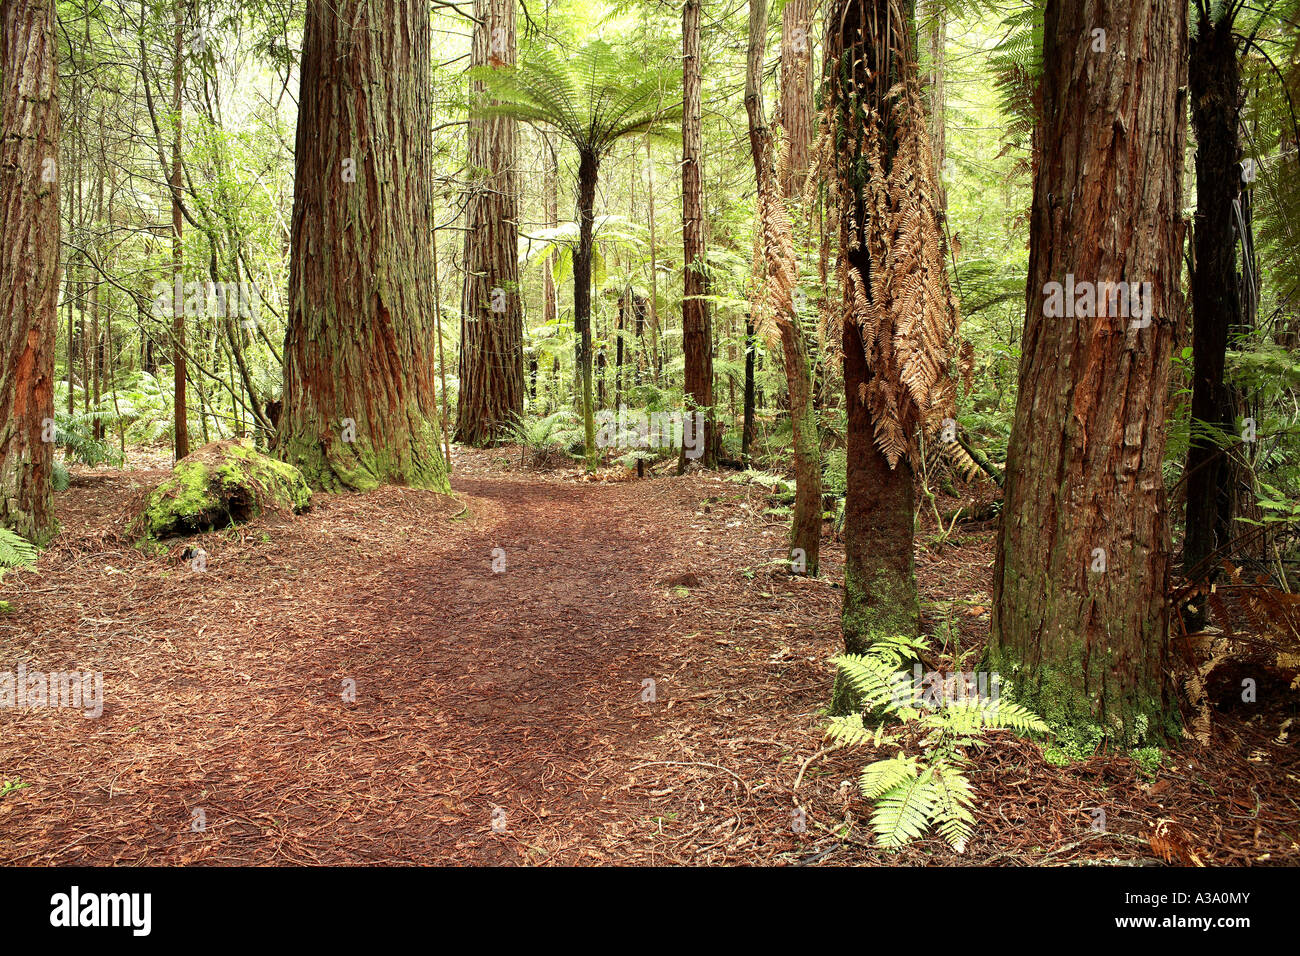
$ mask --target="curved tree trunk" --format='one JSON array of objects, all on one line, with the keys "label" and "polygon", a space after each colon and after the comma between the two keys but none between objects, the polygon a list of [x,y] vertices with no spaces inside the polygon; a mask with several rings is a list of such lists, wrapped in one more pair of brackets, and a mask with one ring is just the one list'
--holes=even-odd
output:
[{"label": "curved tree trunk", "polygon": [[58,166],[60,120],[58,99],[54,0],[5,0],[0,28],[0,50],[3,85],[0,92],[0,209],[0,379],[0,523],[35,543],[44,544],[57,528],[52,495],[54,354],[56,333],[60,237]]},{"label": "curved tree trunk", "polygon": [[796,491],[791,530],[792,568],[813,577],[818,573],[820,541],[822,525],[822,491],[820,445],[813,399],[813,386],[807,344],[793,300],[798,283],[798,269],[791,232],[772,161],[771,133],[766,124],[761,86],[769,6],[767,0],[750,0],[750,11],[745,103],[748,117],[751,152],[756,172],[758,219],[765,268],[767,307],[773,310],[783,352],[793,432]]},{"label": "curved tree trunk", "polygon": [[278,431],[277,454],[300,468],[315,488],[364,490],[388,482],[448,491],[445,463],[441,454],[432,351],[435,339],[431,260],[427,248],[430,213],[429,5],[415,0],[338,0],[307,6],[296,150],[295,191],[291,238],[290,311],[285,347],[284,408]]},{"label": "curved tree trunk", "polygon": [[[501,437],[524,407],[523,322],[518,270],[518,179],[515,167],[518,137],[516,120],[503,117],[470,118],[468,163],[473,181],[466,208],[465,279],[463,287],[456,439],[469,444],[483,444]],[[471,66],[514,66],[516,49],[515,0],[475,0]],[[475,81],[471,95],[482,95],[482,83]]]},{"label": "curved tree trunk", "polygon": [[[701,464],[708,469],[715,466],[713,403],[713,349],[706,266],[706,249],[703,230],[701,85],[700,0],[686,0],[683,7],[683,226],[684,268],[683,334],[685,394],[688,400],[687,414],[693,414],[694,408],[708,409]],[[686,457],[684,446],[679,465],[684,469]]]},{"label": "curved tree trunk", "polygon": [[[1166,730],[1167,589],[1169,545],[1163,463],[1166,400],[1173,332],[1181,310],[1182,186],[1185,133],[1187,6],[1183,0],[1109,0],[1090,7],[1048,0],[1044,32],[1042,102],[1032,217],[1027,307],[1016,414],[1009,446],[1000,537],[995,559],[993,630],[988,659],[1004,675],[1013,676],[1017,699],[1039,712],[1066,740],[1088,745],[1101,736],[1127,746]],[[1088,289],[1119,282],[1150,283],[1150,296],[1139,316],[1124,308],[1123,296],[1089,309]],[[1061,312],[1060,287],[1073,291],[1073,309]],[[1095,29],[1106,30],[1101,50]]]}]

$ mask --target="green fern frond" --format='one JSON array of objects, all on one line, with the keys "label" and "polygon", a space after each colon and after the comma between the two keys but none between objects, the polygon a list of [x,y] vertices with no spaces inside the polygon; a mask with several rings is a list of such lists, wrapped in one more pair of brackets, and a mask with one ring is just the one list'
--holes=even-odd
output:
[{"label": "green fern frond", "polygon": [[956,762],[939,758],[934,764],[935,795],[932,822],[940,834],[956,852],[962,853],[973,834],[975,819],[973,811],[974,799],[970,782]]},{"label": "green fern frond", "polygon": [[944,709],[944,716],[953,730],[958,733],[970,733],[981,730],[1011,729],[1021,734],[1034,732],[1045,733],[1049,730],[1048,726],[1036,715],[1022,706],[1001,698],[967,697],[949,703]]},{"label": "green fern frond", "polygon": [[859,779],[859,788],[866,799],[875,799],[905,782],[918,776],[917,759],[900,753],[894,757],[873,762],[864,768]]},{"label": "green fern frond", "polygon": [[889,713],[910,702],[911,694],[906,684],[906,674],[900,672],[887,661],[870,654],[857,655],[840,655],[832,660],[852,688],[863,711],[869,713],[881,707]]},{"label": "green fern frond", "polygon": [[21,567],[31,567],[35,565],[38,553],[36,547],[11,529],[0,526],[0,567],[16,568]]},{"label": "green fern frond", "polygon": [[898,735],[887,733],[884,724],[872,728],[864,723],[859,713],[829,718],[826,729],[826,734],[837,746],[869,746],[875,748],[894,745],[898,742]]},{"label": "green fern frond", "polygon": [[922,836],[929,827],[934,811],[936,793],[933,774],[929,771],[904,780],[891,789],[880,795],[871,819],[871,824],[880,845],[889,848],[899,848]]},{"label": "green fern frond", "polygon": [[880,747],[887,723],[899,730],[887,743],[894,745],[904,736],[919,753],[898,752],[895,756],[867,764],[860,773],[859,788],[864,797],[875,802],[870,823],[881,846],[899,848],[932,828],[958,853],[964,852],[975,827],[973,788],[964,771],[969,764],[963,748],[980,745],[987,730],[1010,729],[1020,734],[1047,731],[1047,725],[1031,711],[1006,699],[953,692],[945,681],[942,693],[927,696],[923,707],[912,699],[915,692],[908,673],[897,669],[902,661],[919,659],[928,644],[921,639],[899,636],[876,641],[865,654],[837,656],[833,662],[860,700],[861,712],[827,720],[826,735],[839,744]]}]

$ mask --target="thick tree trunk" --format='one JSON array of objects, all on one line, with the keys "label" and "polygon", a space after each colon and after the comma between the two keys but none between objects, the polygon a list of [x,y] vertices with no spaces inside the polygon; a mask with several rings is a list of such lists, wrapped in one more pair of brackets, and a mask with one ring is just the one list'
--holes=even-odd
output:
[{"label": "thick tree trunk", "polygon": [[[1126,745],[1165,734],[1170,717],[1165,688],[1169,535],[1162,465],[1172,335],[1183,305],[1180,289],[1182,175],[1185,137],[1186,4],[1180,0],[1108,0],[1090,7],[1048,0],[1044,32],[1042,101],[1032,219],[1027,306],[1017,408],[1009,448],[999,545],[996,551],[991,665],[1013,681],[1017,699],[1040,712],[1066,741],[1089,745],[1101,737]],[[1099,283],[1151,284],[1136,317],[1123,293],[1110,300]]]},{"label": "thick tree trunk", "polygon": [[812,139],[812,68],[811,33],[812,0],[789,0],[782,13],[779,122],[785,137],[785,152],[779,165],[782,193],[787,199],[801,195],[808,172]]},{"label": "thick tree trunk", "polygon": [[430,208],[429,8],[416,0],[338,0],[307,7],[296,151],[295,194],[291,237],[290,312],[285,347],[285,401],[278,433],[277,454],[300,468],[315,488],[366,490],[386,481],[448,492],[445,462],[440,451],[432,349],[435,338],[431,261],[427,248]]},{"label": "thick tree trunk", "polygon": [[861,397],[873,377],[865,359],[860,330],[852,323],[845,323],[843,345],[847,426],[846,430],[845,573],[845,594],[842,624],[845,653],[864,653],[879,635],[917,634],[919,627],[919,599],[916,582],[913,541],[915,514],[913,469],[905,457],[892,469],[876,443],[871,411]]},{"label": "thick tree trunk", "polygon": [[[1236,479],[1234,422],[1238,409],[1238,396],[1225,380],[1226,352],[1242,325],[1236,254],[1238,235],[1233,204],[1241,197],[1239,125],[1241,100],[1239,61],[1231,16],[1212,22],[1201,17],[1191,41],[1189,68],[1192,122],[1196,143],[1195,161],[1197,198],[1193,234],[1195,264],[1190,280],[1193,362],[1191,414],[1194,422],[1186,463],[1186,527],[1182,569],[1188,577],[1215,573],[1218,564],[1209,558],[1232,538]],[[1190,623],[1199,627],[1205,617],[1198,612]],[[1219,440],[1199,430],[1203,427],[1219,432]]]},{"label": "thick tree trunk", "polygon": [[761,237],[769,308],[775,310],[774,320],[781,342],[785,366],[793,432],[796,491],[790,538],[792,568],[813,577],[818,574],[822,513],[822,493],[820,444],[812,396],[812,379],[807,344],[793,300],[798,283],[798,269],[789,222],[785,212],[772,159],[771,133],[766,124],[761,86],[768,15],[768,0],[750,0],[750,11],[745,103],[747,110],[752,159],[755,167],[759,230]]},{"label": "thick tree trunk", "polygon": [[54,0],[6,0],[0,19],[0,69],[4,70],[0,98],[0,267],[0,523],[36,544],[45,544],[56,529],[51,479],[53,455],[54,371],[60,244],[58,166],[60,117],[57,98],[56,23]]},{"label": "thick tree trunk", "polygon": [[[686,0],[683,6],[683,162],[682,166],[684,275],[683,325],[684,373],[687,414],[693,414],[696,408],[708,410],[701,464],[707,468],[715,467],[713,412],[713,350],[706,266],[706,250],[703,226],[701,85],[700,0]],[[684,468],[687,460],[683,446],[679,470]]]},{"label": "thick tree trunk", "polygon": [[[500,438],[524,408],[523,323],[518,271],[518,220],[519,192],[516,159],[518,134],[516,121],[504,116],[470,120],[468,165],[474,178],[466,208],[465,267],[461,320],[460,383],[456,430],[457,441],[479,445]],[[516,50],[515,0],[475,0],[471,66],[514,66]],[[483,84],[475,80],[471,96],[482,96]]]}]

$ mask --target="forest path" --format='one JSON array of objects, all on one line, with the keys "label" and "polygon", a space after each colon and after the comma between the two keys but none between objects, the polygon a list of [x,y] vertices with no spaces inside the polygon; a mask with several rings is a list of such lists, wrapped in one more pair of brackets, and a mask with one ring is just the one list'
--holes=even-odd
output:
[{"label": "forest path", "polygon": [[[1154,783],[1122,755],[1062,768],[1046,764],[1037,744],[1005,737],[978,762],[977,834],[962,858],[931,837],[893,855],[871,847],[864,806],[850,790],[867,755],[855,749],[824,753],[820,724],[839,640],[841,548],[825,541],[821,582],[791,578],[778,564],[786,529],[759,489],[712,473],[619,482],[521,468],[508,452],[456,450],[455,498],[394,487],[360,495],[323,495],[300,517],[266,515],[236,529],[176,541],[167,553],[147,554],[116,537],[124,508],[164,473],[74,470],[74,486],[56,497],[63,531],[34,572],[6,576],[1,590],[13,609],[0,615],[0,673],[100,672],[104,711],[93,720],[66,706],[0,708],[0,779],[23,785],[0,795],[0,864],[572,864],[1027,863],[1150,858],[1146,836],[1157,818],[1176,819],[1216,863],[1295,859],[1294,819],[1280,802],[1256,817],[1254,795],[1284,792],[1295,758],[1271,742],[1276,726],[1231,723],[1242,744],[1185,754]],[[931,619],[975,653],[986,633],[992,534],[964,530],[940,552],[919,546],[916,571]],[[1109,837],[1089,836],[1095,809],[1105,810]],[[194,544],[207,552],[203,573],[182,556]],[[654,681],[654,700],[641,700],[646,680]],[[1270,762],[1246,758],[1272,747]]]},{"label": "forest path", "polygon": [[60,498],[66,533],[35,575],[5,585],[18,613],[0,621],[0,671],[21,659],[29,671],[102,670],[105,712],[93,721],[67,709],[15,710],[0,746],[0,771],[28,785],[0,799],[0,861],[23,863],[532,863],[772,861],[809,853],[812,836],[792,829],[790,789],[801,762],[820,746],[816,714],[830,688],[825,658],[835,650],[839,592],[828,584],[793,580],[773,567],[785,534],[779,518],[762,517],[763,496],[714,475],[609,483],[517,470],[497,453],[458,452],[454,500],[392,487],[367,495],[321,496],[311,512],[295,518],[265,516],[237,531],[204,535],[207,571],[195,574],[177,546],[165,557],[101,544],[120,506],[153,475],[88,475]]}]

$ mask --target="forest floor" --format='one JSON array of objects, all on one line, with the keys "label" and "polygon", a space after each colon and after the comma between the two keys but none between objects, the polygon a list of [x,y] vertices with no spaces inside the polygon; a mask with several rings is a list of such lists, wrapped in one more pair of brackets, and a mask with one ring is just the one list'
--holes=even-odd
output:
[{"label": "forest floor", "polygon": [[[457,451],[453,498],[396,488],[349,496],[320,495],[303,516],[271,515],[149,555],[118,538],[124,508],[163,472],[78,470],[58,502],[63,531],[36,571],[7,576],[2,588],[13,609],[0,617],[0,670],[103,671],[103,714],[93,720],[64,707],[5,711],[0,739],[0,777],[23,785],[0,796],[0,864],[722,864],[987,864],[1300,862],[1300,760],[1277,711],[1221,715],[1212,746],[1180,745],[1152,775],[1127,756],[1098,756],[1060,768],[1045,761],[1041,745],[1001,734],[975,761],[979,829],[961,857],[933,838],[892,854],[871,846],[866,807],[850,787],[866,757],[862,751],[824,751],[820,710],[829,698],[841,600],[842,548],[828,540],[819,581],[791,577],[784,569],[784,520],[766,514],[763,491],[710,473],[636,480],[587,480],[573,469],[537,473],[508,451]],[[918,570],[929,628],[942,621],[964,649],[980,646],[988,631],[992,528],[961,527],[941,548],[918,536]],[[206,572],[195,571],[182,552],[196,543],[206,551]]]}]

